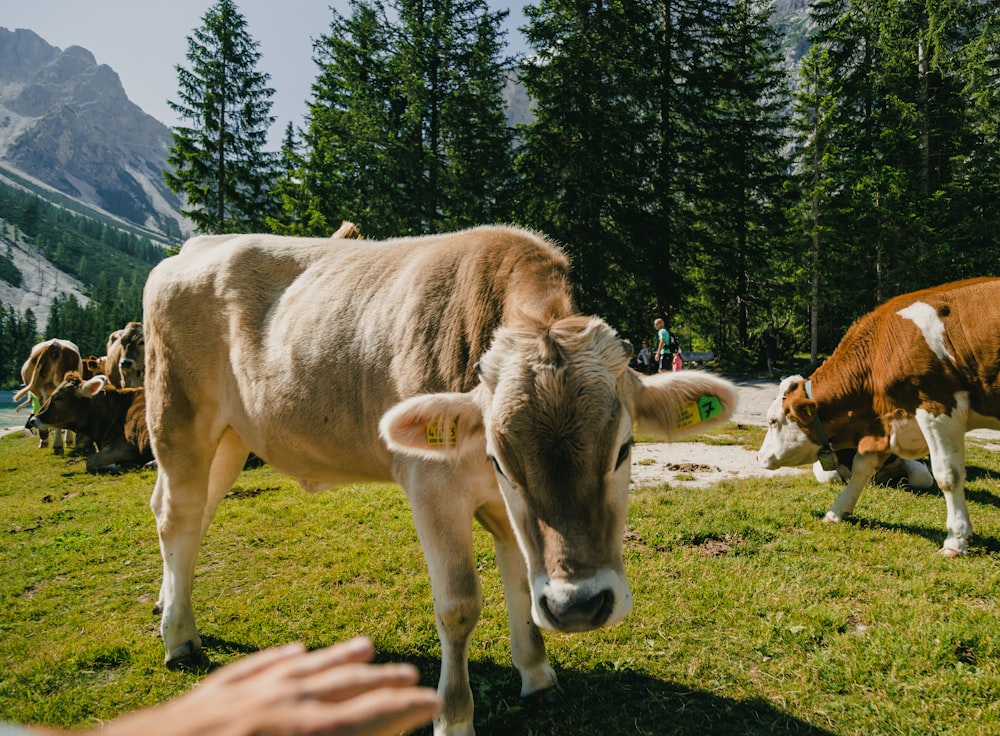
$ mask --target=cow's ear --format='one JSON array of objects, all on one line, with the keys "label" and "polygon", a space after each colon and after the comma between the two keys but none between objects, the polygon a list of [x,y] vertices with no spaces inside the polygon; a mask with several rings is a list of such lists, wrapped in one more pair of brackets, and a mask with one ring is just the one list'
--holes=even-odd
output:
[{"label": "cow's ear", "polygon": [[93,398],[103,391],[108,381],[107,377],[103,375],[97,375],[82,384],[78,389],[78,393],[85,398]]},{"label": "cow's ear", "polygon": [[646,377],[630,374],[631,387],[633,392],[634,420],[637,432],[667,439],[674,439],[706,430],[727,420],[735,409],[737,397],[735,387],[730,382],[712,375],[696,371],[683,371],[674,373],[661,373]]},{"label": "cow's ear", "polygon": [[816,416],[817,406],[813,400],[802,397],[795,397],[787,401],[787,412],[790,418],[798,424],[803,426],[811,424]]},{"label": "cow's ear", "polygon": [[385,414],[379,424],[380,433],[390,451],[432,459],[448,459],[474,452],[485,453],[485,434],[482,413],[475,396],[469,393],[440,393],[420,395],[406,400],[396,405]]}]

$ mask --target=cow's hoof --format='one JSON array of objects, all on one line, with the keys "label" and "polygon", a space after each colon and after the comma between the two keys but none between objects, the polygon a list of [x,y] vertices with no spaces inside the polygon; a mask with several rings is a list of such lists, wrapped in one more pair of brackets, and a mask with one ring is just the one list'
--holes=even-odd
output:
[{"label": "cow's hoof", "polygon": [[166,654],[165,664],[169,670],[195,670],[202,669],[208,664],[208,660],[201,650],[200,642],[196,640],[190,640],[173,648]]},{"label": "cow's hoof", "polygon": [[950,559],[953,559],[961,556],[965,554],[965,551],[951,548],[949,547],[944,547],[939,551],[942,555]]},{"label": "cow's hoof", "polygon": [[842,519],[842,517],[838,515],[831,510],[826,513],[822,520],[825,523],[839,523]]},{"label": "cow's hoof", "polygon": [[525,702],[533,706],[540,707],[552,707],[560,705],[566,700],[566,693],[558,683],[551,687],[528,694],[524,698]]},{"label": "cow's hoof", "polygon": [[64,453],[64,449],[61,447],[54,447],[53,450],[53,454],[58,456],[62,456]]}]

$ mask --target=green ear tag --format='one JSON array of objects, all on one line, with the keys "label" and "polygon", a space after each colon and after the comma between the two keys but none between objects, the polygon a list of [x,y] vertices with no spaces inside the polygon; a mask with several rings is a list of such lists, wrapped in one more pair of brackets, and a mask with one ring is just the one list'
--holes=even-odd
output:
[{"label": "green ear tag", "polygon": [[721,402],[718,397],[714,396],[702,395],[698,401],[698,408],[701,421],[706,421],[723,413],[723,408]]},{"label": "green ear tag", "polygon": [[708,420],[723,413],[723,408],[720,400],[717,396],[703,395],[696,401],[690,401],[681,407],[681,412],[678,417],[677,428],[682,429]]}]

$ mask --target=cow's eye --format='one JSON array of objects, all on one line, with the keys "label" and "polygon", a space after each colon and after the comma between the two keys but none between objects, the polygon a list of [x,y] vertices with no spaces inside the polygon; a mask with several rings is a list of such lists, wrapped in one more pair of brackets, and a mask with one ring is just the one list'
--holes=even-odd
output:
[{"label": "cow's eye", "polygon": [[634,441],[631,437],[620,447],[617,459],[615,465],[615,470],[618,470],[625,460],[629,457],[630,449]]},{"label": "cow's eye", "polygon": [[496,457],[491,455],[490,458],[493,464],[495,472],[500,476],[507,478],[506,474],[503,471]]}]

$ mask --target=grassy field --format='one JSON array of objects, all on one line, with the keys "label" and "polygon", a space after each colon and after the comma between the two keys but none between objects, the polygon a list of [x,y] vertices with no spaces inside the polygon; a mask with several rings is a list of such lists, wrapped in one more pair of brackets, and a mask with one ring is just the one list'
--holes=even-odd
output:
[{"label": "grassy field", "polygon": [[[729,482],[698,491],[666,486],[641,488],[633,494],[624,548],[635,604],[632,614],[615,628],[585,634],[545,635],[551,658],[568,696],[562,705],[545,708],[521,701],[510,663],[503,596],[487,534],[477,531],[477,556],[484,586],[484,614],[473,641],[470,664],[479,736],[518,734],[1000,734],[1000,455],[973,444],[968,452],[970,513],[977,534],[970,556],[952,562],[939,555],[946,511],[940,493],[869,487],[850,521],[834,526],[820,522],[836,490],[817,484],[810,475]],[[91,725],[128,710],[160,701],[189,688],[204,674],[166,670],[153,612],[161,571],[152,515],[147,506],[156,471],[89,477],[80,458],[58,459],[19,435],[0,439],[0,719],[56,725]],[[206,651],[214,664],[229,662],[259,648],[298,639],[316,647],[362,632],[374,638],[381,659],[413,661],[427,683],[436,684],[439,650],[425,568],[404,496],[396,485],[353,486],[309,496],[292,481],[264,468],[245,472],[220,508],[198,560],[194,602]],[[714,441],[757,443],[761,430],[728,426]]]}]

